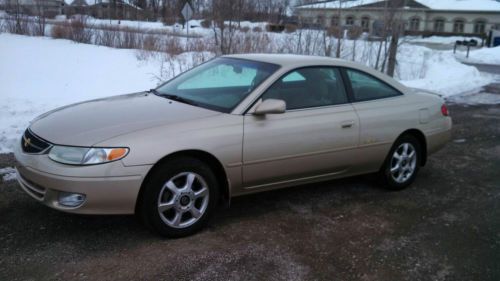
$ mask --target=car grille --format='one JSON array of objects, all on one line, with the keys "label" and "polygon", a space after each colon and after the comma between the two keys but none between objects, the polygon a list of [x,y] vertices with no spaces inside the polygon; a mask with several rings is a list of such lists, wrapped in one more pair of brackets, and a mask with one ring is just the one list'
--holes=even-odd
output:
[{"label": "car grille", "polygon": [[29,129],[27,129],[24,134],[21,140],[21,146],[23,151],[27,153],[36,154],[40,154],[46,152],[51,145],[50,143],[46,141],[32,133]]}]

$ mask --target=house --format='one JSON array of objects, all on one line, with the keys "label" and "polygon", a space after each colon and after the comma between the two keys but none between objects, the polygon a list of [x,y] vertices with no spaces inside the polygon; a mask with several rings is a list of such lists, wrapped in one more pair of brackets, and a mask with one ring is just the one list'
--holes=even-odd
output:
[{"label": "house", "polygon": [[144,19],[146,16],[146,12],[142,9],[134,4],[129,0],[65,0],[66,4],[63,12],[68,16],[79,14],[83,14],[98,18],[125,19]]},{"label": "house", "polygon": [[16,13],[31,15],[41,15],[45,17],[53,17],[61,13],[64,6],[64,0],[5,0],[1,2],[0,8],[4,9],[6,12],[11,14]]},{"label": "house", "polygon": [[355,26],[362,28],[365,32],[376,33],[380,26],[383,26],[384,20],[388,15],[389,7],[393,7],[392,11],[404,22],[405,33],[413,35],[471,35],[484,37],[487,32],[492,29],[500,29],[500,2],[493,0],[335,0],[297,6],[295,12],[302,23],[307,26],[325,27],[338,26],[350,27]]}]

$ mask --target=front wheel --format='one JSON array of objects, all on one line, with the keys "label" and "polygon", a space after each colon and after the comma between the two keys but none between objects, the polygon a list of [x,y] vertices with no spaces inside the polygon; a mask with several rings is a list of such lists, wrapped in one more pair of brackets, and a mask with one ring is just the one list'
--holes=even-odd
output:
[{"label": "front wheel", "polygon": [[420,166],[422,152],[420,143],[416,138],[410,135],[404,135],[396,141],[383,165],[379,174],[382,183],[385,188],[392,190],[400,190],[410,185],[416,177]]},{"label": "front wheel", "polygon": [[144,223],[155,231],[164,236],[173,238],[187,236],[199,231],[207,222],[214,210],[218,199],[218,185],[215,176],[211,170],[206,164],[199,160],[194,158],[181,158],[168,161],[155,168],[150,177],[146,183],[144,193],[142,199],[141,213]]}]

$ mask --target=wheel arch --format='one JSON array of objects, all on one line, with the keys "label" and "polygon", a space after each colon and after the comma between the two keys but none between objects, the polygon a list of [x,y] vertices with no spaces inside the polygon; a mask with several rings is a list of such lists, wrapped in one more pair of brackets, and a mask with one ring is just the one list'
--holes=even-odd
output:
[{"label": "wheel arch", "polygon": [[143,192],[150,176],[161,164],[172,159],[182,157],[192,157],[200,160],[209,166],[215,174],[216,178],[218,179],[221,186],[220,195],[220,200],[219,204],[223,204],[224,206],[228,206],[230,202],[230,186],[227,174],[221,162],[213,155],[205,151],[193,149],[189,150],[184,150],[175,152],[167,155],[162,158],[154,164],[147,174],[142,183],[140,189],[136,202],[135,206],[135,210],[136,214],[140,211],[140,203],[142,199]]},{"label": "wheel arch", "polygon": [[420,166],[425,166],[425,165],[427,161],[427,141],[425,136],[422,131],[421,131],[417,129],[408,129],[402,133],[397,137],[395,142],[400,138],[405,135],[410,135],[416,138],[419,142],[421,146],[422,150],[421,161]]}]

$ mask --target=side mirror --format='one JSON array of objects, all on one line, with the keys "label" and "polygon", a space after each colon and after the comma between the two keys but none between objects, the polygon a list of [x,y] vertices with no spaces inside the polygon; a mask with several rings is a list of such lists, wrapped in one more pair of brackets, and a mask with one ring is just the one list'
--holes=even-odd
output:
[{"label": "side mirror", "polygon": [[285,101],[276,99],[267,99],[259,104],[258,104],[253,114],[255,115],[276,114],[280,114],[285,113],[286,109],[286,105]]}]

